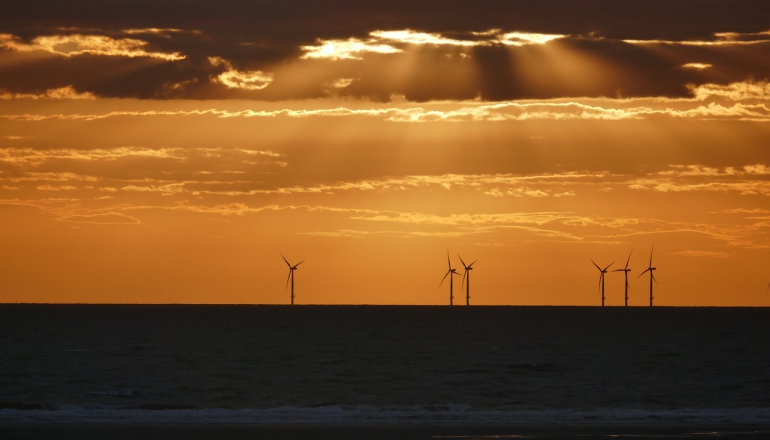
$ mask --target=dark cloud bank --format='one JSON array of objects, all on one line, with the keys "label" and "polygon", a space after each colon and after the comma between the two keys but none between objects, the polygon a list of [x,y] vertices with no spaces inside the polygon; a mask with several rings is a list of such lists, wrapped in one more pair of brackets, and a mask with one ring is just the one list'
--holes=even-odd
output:
[{"label": "dark cloud bank", "polygon": [[[44,35],[103,35],[114,39],[133,38],[147,42],[146,51],[183,54],[186,59],[173,61],[147,57],[108,56],[89,54],[68,57],[0,49],[0,93],[36,93],[67,86],[103,97],[172,98],[242,98],[272,100],[328,97],[329,83],[340,78],[355,79],[349,86],[333,92],[337,95],[387,100],[396,93],[414,101],[480,98],[492,100],[578,96],[689,96],[688,84],[718,83],[768,79],[770,70],[770,35],[762,35],[770,26],[766,18],[769,10],[766,0],[740,1],[693,0],[665,1],[562,0],[518,1],[273,1],[201,1],[197,0],[109,1],[82,0],[69,2],[33,0],[4,5],[0,23],[0,34],[10,34],[27,44]],[[580,71],[554,70],[546,63],[532,65],[531,59],[539,56],[536,48],[494,46],[470,48],[463,59],[457,47],[423,47],[409,77],[394,82],[387,66],[397,63],[405,54],[366,55],[362,61],[299,60],[303,46],[316,44],[321,39],[368,39],[370,31],[410,29],[456,38],[471,38],[468,33],[497,28],[506,32],[517,31],[570,36],[547,44],[598,62],[609,70],[603,81],[577,81]],[[219,57],[240,71],[276,72],[272,83],[260,91],[229,88],[213,80],[229,66],[210,62],[208,57]],[[724,32],[756,35],[735,37],[769,42],[737,46],[695,46],[676,44],[682,41],[715,41]],[[176,29],[182,32],[126,34],[125,29]],[[290,79],[284,72],[292,67],[312,73],[302,80]],[[673,43],[647,45],[631,44],[622,40],[665,40]],[[683,64],[696,62],[713,66],[703,70],[682,68]],[[458,80],[457,72],[476,72],[466,80]],[[520,67],[528,56],[530,65],[528,72]]]}]

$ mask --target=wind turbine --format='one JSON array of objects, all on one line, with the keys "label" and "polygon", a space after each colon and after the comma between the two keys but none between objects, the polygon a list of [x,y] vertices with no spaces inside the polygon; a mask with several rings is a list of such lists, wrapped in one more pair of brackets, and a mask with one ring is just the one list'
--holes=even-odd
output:
[{"label": "wind turbine", "polygon": [[447,276],[450,276],[450,306],[454,305],[453,304],[453,276],[455,275],[459,275],[456,270],[451,267],[451,262],[449,256],[449,252],[447,252],[448,267],[448,271],[442,279],[440,286],[442,285]]},{"label": "wind turbine", "polygon": [[[466,304],[468,307],[470,296],[469,291],[470,277],[469,273],[472,269],[473,264],[479,260],[476,260],[469,265],[466,265],[458,253],[458,256],[465,270],[464,271],[463,278],[462,282],[465,283],[466,289]],[[467,276],[467,282],[465,281]],[[461,286],[462,288],[462,283]]]},{"label": "wind turbine", "polygon": [[624,272],[625,278],[625,305],[627,308],[628,304],[628,293],[629,289],[628,276],[628,272],[632,271],[628,267],[628,263],[629,265],[631,255],[633,251],[631,251],[627,260],[627,262],[624,269],[617,269],[612,272],[616,272],[620,271]]},{"label": "wind turbine", "polygon": [[604,281],[605,279],[605,275],[607,272],[608,268],[614,264],[614,262],[607,266],[603,269],[599,266],[592,260],[591,260],[594,265],[600,272],[599,285],[601,289],[602,301],[602,307],[604,307],[605,297],[605,288],[604,290],[605,285]]},{"label": "wind turbine", "polygon": [[650,274],[650,295],[649,299],[651,308],[653,305],[653,282],[658,283],[654,276],[654,272],[657,268],[652,266],[652,257],[654,249],[654,244],[651,250],[650,259],[648,268],[643,271],[638,278],[640,278],[644,273],[649,272]]},{"label": "wind turbine", "polygon": [[286,289],[288,289],[289,281],[291,279],[291,305],[294,305],[294,272],[300,264],[302,264],[305,260],[302,261],[293,266],[287,261],[285,257],[281,254],[282,258],[286,263],[290,270],[289,274],[287,278],[287,284]]}]

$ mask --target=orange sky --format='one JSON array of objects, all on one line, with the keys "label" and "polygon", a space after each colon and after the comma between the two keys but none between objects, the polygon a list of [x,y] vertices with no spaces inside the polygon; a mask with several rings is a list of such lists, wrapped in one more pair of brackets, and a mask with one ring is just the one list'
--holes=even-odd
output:
[{"label": "orange sky", "polygon": [[[297,304],[447,304],[448,286],[439,287],[449,250],[454,267],[478,259],[472,274],[471,304],[599,305],[598,272],[590,261],[620,269],[631,251],[630,306],[648,305],[648,278],[637,279],[655,246],[656,305],[768,306],[770,274],[770,85],[768,81],[770,30],[745,27],[656,36],[607,28],[606,35],[557,28],[544,19],[541,28],[505,28],[492,21],[439,31],[417,20],[404,27],[370,27],[345,35],[308,35],[280,41],[278,30],[251,42],[207,31],[201,19],[175,23],[98,21],[61,23],[28,21],[26,32],[0,20],[0,259],[0,302],[181,303],[287,303],[285,255],[292,263],[307,260],[296,272]],[[607,305],[623,304],[623,274],[607,274]],[[455,304],[464,300],[456,278]],[[241,52],[252,42],[255,52]]]}]

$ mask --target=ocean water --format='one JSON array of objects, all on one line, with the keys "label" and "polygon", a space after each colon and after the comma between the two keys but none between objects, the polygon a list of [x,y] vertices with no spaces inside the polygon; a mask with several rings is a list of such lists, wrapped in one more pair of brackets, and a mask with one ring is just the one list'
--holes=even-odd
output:
[{"label": "ocean water", "polygon": [[770,426],[770,308],[464,307],[349,306],[17,305],[0,305],[0,423],[38,423],[163,424],[167,423],[264,424],[543,426],[674,426],[743,425]]}]

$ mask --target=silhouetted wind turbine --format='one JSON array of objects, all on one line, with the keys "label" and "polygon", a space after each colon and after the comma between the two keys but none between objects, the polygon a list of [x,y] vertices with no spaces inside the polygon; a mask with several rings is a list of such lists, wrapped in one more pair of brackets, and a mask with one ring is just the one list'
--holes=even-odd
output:
[{"label": "silhouetted wind turbine", "polygon": [[294,272],[300,264],[302,264],[305,260],[302,261],[293,266],[287,261],[285,257],[281,254],[282,258],[286,263],[290,271],[287,280],[287,285],[286,287],[288,290],[289,280],[291,280],[291,305],[294,305]]},{"label": "silhouetted wind turbine", "polygon": [[451,267],[451,262],[449,256],[449,252],[447,252],[448,267],[448,271],[442,279],[440,286],[442,285],[447,276],[450,276],[450,306],[454,305],[453,304],[453,276],[458,275],[459,275],[456,270]]},{"label": "silhouetted wind turbine", "polygon": [[654,298],[653,293],[653,282],[658,283],[654,276],[654,271],[658,268],[652,267],[652,257],[654,249],[654,245],[651,250],[650,259],[648,268],[643,271],[638,278],[640,278],[644,273],[649,272],[650,274],[650,295],[649,299],[650,303],[650,307],[652,307]]},{"label": "silhouetted wind turbine", "polygon": [[624,272],[625,278],[625,305],[627,308],[628,304],[628,293],[629,289],[628,276],[628,272],[632,271],[628,267],[628,263],[629,265],[631,255],[633,251],[631,251],[627,260],[627,262],[624,269],[617,269],[613,271],[615,272],[620,271]]},{"label": "silhouetted wind turbine", "polygon": [[[469,265],[466,265],[458,253],[458,256],[465,270],[463,276],[462,282],[465,283],[466,289],[466,305],[469,305],[469,301],[470,297],[469,290],[470,278],[469,273],[472,269],[473,264],[479,260],[476,260]],[[467,282],[466,280],[467,277]],[[461,286],[462,288],[462,283]]]},{"label": "silhouetted wind turbine", "polygon": [[604,306],[605,298],[605,290],[604,288],[605,284],[604,282],[605,278],[604,278],[608,268],[614,264],[614,262],[609,265],[603,269],[594,262],[591,260],[592,262],[600,272],[599,285],[601,289],[602,308]]}]

